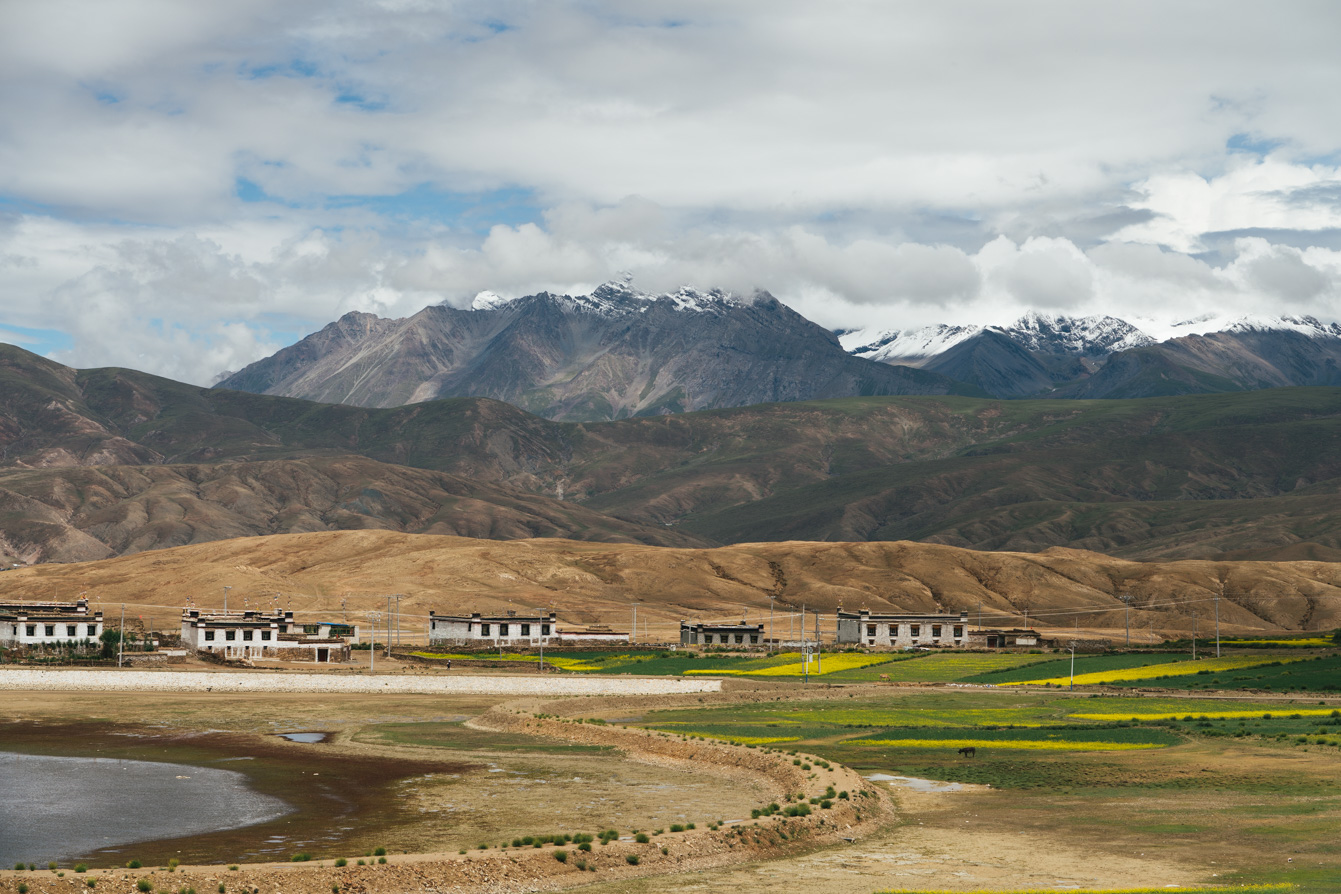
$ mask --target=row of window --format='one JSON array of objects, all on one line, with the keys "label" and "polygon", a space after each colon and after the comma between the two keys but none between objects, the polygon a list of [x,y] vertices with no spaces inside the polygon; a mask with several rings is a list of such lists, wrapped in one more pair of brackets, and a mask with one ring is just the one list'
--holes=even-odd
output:
[{"label": "row of window", "polygon": [[[897,639],[900,625],[905,628],[905,635],[912,638],[917,638],[921,636],[922,624],[910,624],[902,625],[891,623],[888,627],[888,637]],[[942,638],[943,632],[943,624],[931,624],[931,638],[936,639]],[[878,625],[870,622],[867,626],[867,637],[873,637],[878,636]],[[960,625],[953,625],[953,637],[958,639],[963,637],[964,627]]]},{"label": "row of window", "polygon": [[[720,644],[728,644],[734,641],[735,644],[744,644],[746,640],[746,634],[718,634],[716,642]],[[714,635],[710,633],[704,633],[703,638],[703,644],[712,644]],[[759,644],[759,634],[750,634],[747,641],[751,644]]]},{"label": "row of window", "polygon": [[[498,636],[502,637],[506,637],[510,635],[510,629],[512,625],[508,623],[500,623],[497,625],[499,629]],[[519,636],[526,637],[531,635],[531,629],[532,625],[528,623],[517,624],[520,628]],[[492,625],[488,623],[481,623],[481,636],[486,637],[491,636],[491,629]],[[540,636],[549,636],[551,632],[551,625],[542,623]]]},{"label": "row of window", "polygon": [[[253,641],[255,631],[251,630],[242,630],[242,641]],[[238,631],[233,630],[224,630],[226,641],[236,641]],[[204,630],[204,641],[214,641],[216,631],[212,630]],[[270,641],[272,631],[268,630],[261,630],[259,639],[263,641]]]},{"label": "row of window", "polygon": [[[26,637],[36,637],[38,627],[43,626],[45,638],[57,636],[56,630],[59,625],[53,624],[40,625],[34,624],[26,624]],[[64,635],[73,638],[78,636],[78,624],[66,624]],[[88,623],[86,637],[98,637],[97,625]],[[18,636],[18,625],[13,625],[11,635]]]}]

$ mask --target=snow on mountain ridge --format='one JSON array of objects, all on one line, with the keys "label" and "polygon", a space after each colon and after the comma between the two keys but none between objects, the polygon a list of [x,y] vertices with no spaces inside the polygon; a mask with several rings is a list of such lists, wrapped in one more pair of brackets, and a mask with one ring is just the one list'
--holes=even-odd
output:
[{"label": "snow on mountain ridge", "polygon": [[983,327],[974,325],[960,326],[939,324],[908,330],[884,330],[864,329],[848,331],[838,337],[843,348],[854,355],[879,362],[892,363],[920,360],[938,354],[983,331]]},{"label": "snow on mountain ridge", "polygon": [[715,289],[704,292],[685,286],[675,291],[657,295],[635,289],[625,281],[616,280],[602,284],[585,295],[569,295],[544,292],[522,298],[507,298],[490,291],[482,291],[476,295],[471,305],[472,311],[490,311],[499,309],[520,300],[535,299],[547,299],[575,312],[592,312],[610,316],[648,311],[657,301],[669,300],[676,310],[686,312],[715,312],[727,307],[743,306],[747,304],[729,292]]}]

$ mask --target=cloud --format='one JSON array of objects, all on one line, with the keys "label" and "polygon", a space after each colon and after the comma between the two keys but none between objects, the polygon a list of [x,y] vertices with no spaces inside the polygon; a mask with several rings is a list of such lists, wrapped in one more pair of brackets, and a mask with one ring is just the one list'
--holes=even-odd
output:
[{"label": "cloud", "polygon": [[845,13],[794,0],[672,3],[329,2],[186,4],[158,0],[58,0],[0,6],[0,139],[0,323],[69,332],[73,344],[59,356],[75,364],[122,363],[202,382],[355,308],[398,317],[439,301],[465,305],[477,291],[581,290],[628,270],[642,287],[766,288],[825,326],[1004,321],[1028,308],[1164,317],[1229,307],[1290,309],[1335,317],[1341,220],[1341,120],[1325,105],[1341,88],[1332,39],[1341,16],[1335,4],[1223,4],[1218,15],[1142,2],[1094,10],[1058,0],[1017,8],[985,4],[875,4]]}]

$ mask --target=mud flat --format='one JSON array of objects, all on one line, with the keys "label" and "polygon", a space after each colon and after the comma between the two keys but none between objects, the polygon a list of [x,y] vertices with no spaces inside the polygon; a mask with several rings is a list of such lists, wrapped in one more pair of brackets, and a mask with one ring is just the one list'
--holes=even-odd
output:
[{"label": "mud flat", "polygon": [[264,692],[439,694],[450,695],[558,696],[678,695],[721,691],[721,680],[699,679],[476,675],[454,677],[392,676],[308,673],[143,671],[133,670],[64,670],[0,668],[0,690],[63,691],[227,692],[231,693]]}]

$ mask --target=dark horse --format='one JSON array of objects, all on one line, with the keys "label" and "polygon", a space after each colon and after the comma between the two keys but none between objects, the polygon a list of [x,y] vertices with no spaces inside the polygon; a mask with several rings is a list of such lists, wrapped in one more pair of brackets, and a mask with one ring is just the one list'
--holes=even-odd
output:
[{"label": "dark horse", "polygon": [[960,756],[973,757],[976,755],[976,747],[972,746],[958,748],[958,753]]}]

